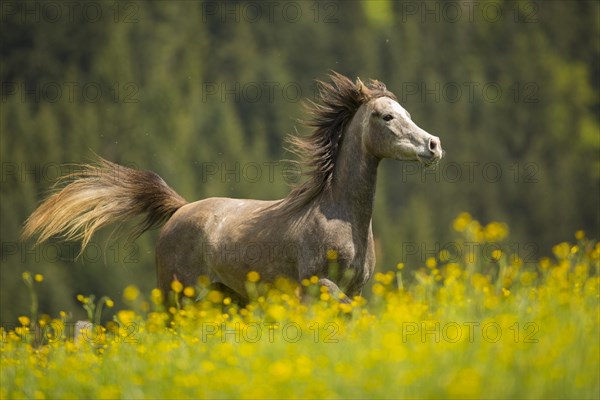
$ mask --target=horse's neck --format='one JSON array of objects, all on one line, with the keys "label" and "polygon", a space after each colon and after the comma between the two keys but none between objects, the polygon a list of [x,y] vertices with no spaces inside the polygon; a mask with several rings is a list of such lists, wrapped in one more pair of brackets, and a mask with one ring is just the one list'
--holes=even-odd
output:
[{"label": "horse's neck", "polygon": [[327,195],[323,199],[328,209],[333,210],[342,218],[347,219],[362,233],[367,235],[370,228],[375,193],[377,169],[379,160],[367,153],[362,144],[360,131],[363,127],[360,118],[354,118],[344,133],[344,138],[337,159],[332,182]]}]

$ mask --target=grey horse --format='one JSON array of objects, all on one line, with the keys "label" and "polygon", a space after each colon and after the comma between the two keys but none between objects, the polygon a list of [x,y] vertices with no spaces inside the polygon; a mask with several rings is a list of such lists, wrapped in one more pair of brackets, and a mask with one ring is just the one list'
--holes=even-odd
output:
[{"label": "grey horse", "polygon": [[292,147],[301,157],[301,168],[309,178],[292,189],[287,197],[276,201],[224,198],[210,198],[188,203],[153,172],[122,167],[101,158],[96,165],[82,165],[80,170],[63,178],[64,185],[41,204],[25,222],[23,239],[36,235],[38,243],[58,234],[69,240],[81,239],[83,249],[95,230],[108,224],[145,214],[145,219],[136,227],[133,236],[164,224],[156,246],[158,287],[167,294],[174,279],[186,286],[194,286],[200,276],[206,276],[214,286],[242,301],[248,301],[245,282],[249,271],[258,271],[262,280],[269,282],[281,276],[298,281],[316,276],[320,285],[327,287],[332,295],[344,302],[360,292],[373,273],[375,262],[372,219],[378,165],[383,158],[420,162],[426,165],[437,163],[443,156],[440,140],[417,126],[393,94],[379,81],[355,82],[333,71],[328,82],[319,82],[319,100],[310,106],[310,119],[306,124],[315,130],[307,137],[291,136]]}]

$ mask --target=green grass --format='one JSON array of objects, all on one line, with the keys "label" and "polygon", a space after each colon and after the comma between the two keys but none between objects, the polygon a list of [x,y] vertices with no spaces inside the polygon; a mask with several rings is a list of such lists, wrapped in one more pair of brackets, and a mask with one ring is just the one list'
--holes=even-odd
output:
[{"label": "green grass", "polygon": [[[500,251],[508,229],[497,222],[482,226],[464,213],[456,219],[457,246],[471,241],[496,244],[490,257],[467,251],[458,259],[447,252],[426,261],[416,274],[415,283],[407,284],[403,264],[395,271],[377,274],[370,299],[355,298],[351,305],[340,304],[308,281],[302,283],[316,294],[313,302],[299,302],[294,284],[282,281],[272,286],[263,285],[256,274],[250,274],[248,284],[257,295],[249,306],[241,310],[217,292],[203,292],[203,286],[184,288],[176,284],[172,287],[185,295],[179,305],[165,310],[159,290],[144,295],[132,286],[125,290],[124,299],[130,308],[115,313],[113,322],[78,332],[78,339],[73,341],[74,325],[63,315],[53,319],[46,315],[36,317],[37,307],[32,306],[32,316],[20,318],[21,327],[2,331],[0,397],[5,398],[600,398],[599,268],[600,246],[578,231],[576,244],[562,243],[552,248],[556,257],[525,266],[517,256]],[[103,311],[96,308],[92,298],[79,297],[93,322]],[[31,292],[43,277],[25,275]],[[101,299],[104,308],[112,305],[111,299]],[[202,301],[191,301],[202,294]]]}]

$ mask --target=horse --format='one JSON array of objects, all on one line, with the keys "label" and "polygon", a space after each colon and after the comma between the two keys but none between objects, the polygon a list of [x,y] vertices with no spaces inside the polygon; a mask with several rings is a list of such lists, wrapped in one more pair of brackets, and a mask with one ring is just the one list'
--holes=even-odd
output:
[{"label": "horse", "polygon": [[307,179],[293,187],[285,198],[273,201],[227,198],[208,198],[190,203],[181,197],[155,172],[124,167],[99,157],[94,164],[82,164],[78,170],[58,180],[67,182],[41,203],[24,224],[22,239],[37,237],[36,245],[56,235],[68,240],[81,240],[83,250],[94,232],[105,225],[145,216],[132,230],[132,237],[136,238],[147,230],[162,226],[156,246],[156,266],[158,286],[166,295],[175,279],[185,286],[194,286],[203,275],[219,290],[244,301],[249,299],[245,284],[250,271],[258,272],[261,281],[270,282],[281,276],[298,282],[314,277],[339,301],[347,303],[354,296],[359,295],[374,271],[375,259],[372,219],[378,165],[384,158],[419,162],[427,166],[437,163],[443,156],[440,139],[420,128],[381,81],[373,80],[364,83],[358,78],[354,81],[332,70],[326,81],[318,81],[318,99],[307,104],[310,119],[303,123],[314,130],[308,136],[290,135],[291,150],[300,156],[299,165]]}]

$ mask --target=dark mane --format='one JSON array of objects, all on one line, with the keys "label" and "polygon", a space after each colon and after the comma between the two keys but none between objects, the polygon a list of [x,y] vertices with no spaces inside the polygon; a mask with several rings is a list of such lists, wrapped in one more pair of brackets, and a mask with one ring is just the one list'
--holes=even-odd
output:
[{"label": "dark mane", "polygon": [[291,151],[300,157],[299,163],[303,175],[310,177],[305,182],[294,187],[290,193],[276,205],[277,209],[286,213],[290,213],[297,210],[312,200],[330,185],[338,153],[345,129],[360,106],[374,98],[385,97],[396,99],[395,95],[387,90],[384,84],[374,79],[365,84],[359,80],[355,83],[345,76],[333,71],[329,76],[330,82],[316,81],[319,89],[317,102],[309,102],[308,113],[311,118],[302,124],[315,129],[312,134],[305,137],[291,136],[287,138]]}]

